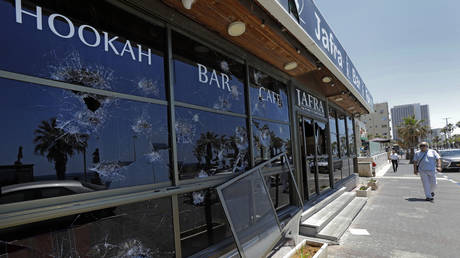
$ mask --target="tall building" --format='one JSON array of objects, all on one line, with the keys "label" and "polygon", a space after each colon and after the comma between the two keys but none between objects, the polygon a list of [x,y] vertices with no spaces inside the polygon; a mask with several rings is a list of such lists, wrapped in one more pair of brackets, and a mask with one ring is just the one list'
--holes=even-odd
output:
[{"label": "tall building", "polygon": [[378,103],[374,104],[374,112],[363,116],[362,120],[366,126],[367,131],[369,138],[382,138],[391,139],[391,131],[389,114],[388,103],[384,102],[385,103]]},{"label": "tall building", "polygon": [[393,132],[393,139],[398,140],[399,136],[397,130],[399,126],[403,123],[404,119],[408,117],[413,116],[418,120],[425,120],[422,124],[431,128],[430,124],[429,107],[428,105],[420,105],[420,103],[416,103],[414,104],[410,104],[394,106],[391,110],[391,116]]},{"label": "tall building", "polygon": [[430,119],[429,110],[429,106],[427,105],[422,105],[420,106],[421,112],[421,118],[423,121],[422,123],[426,126],[430,128],[431,128]]}]

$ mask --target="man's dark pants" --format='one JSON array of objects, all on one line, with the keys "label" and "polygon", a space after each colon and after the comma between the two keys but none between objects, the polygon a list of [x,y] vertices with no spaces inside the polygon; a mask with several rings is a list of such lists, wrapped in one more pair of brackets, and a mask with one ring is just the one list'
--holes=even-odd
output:
[{"label": "man's dark pants", "polygon": [[392,160],[393,171],[396,172],[398,167],[398,160]]}]

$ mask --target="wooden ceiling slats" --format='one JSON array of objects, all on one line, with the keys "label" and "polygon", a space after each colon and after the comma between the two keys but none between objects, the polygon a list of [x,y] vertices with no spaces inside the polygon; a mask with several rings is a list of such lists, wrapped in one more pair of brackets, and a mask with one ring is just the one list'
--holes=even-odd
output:
[{"label": "wooden ceiling slats", "polygon": [[[245,49],[249,52],[286,73],[302,82],[302,77],[313,75],[316,83],[314,88],[325,96],[331,101],[348,111],[349,107],[354,106],[353,112],[367,113],[364,107],[359,103],[355,101],[353,97],[346,96],[343,101],[338,102],[329,96],[339,95],[342,92],[348,92],[348,89],[339,81],[334,79],[334,87],[321,81],[322,77],[326,75],[332,77],[332,73],[325,68],[321,70],[317,70],[316,65],[306,57],[298,53],[296,48],[291,45],[281,33],[274,30],[269,26],[262,26],[262,20],[253,13],[245,6],[237,0],[196,0],[190,10],[185,9],[180,0],[161,0],[167,5],[173,8],[198,23],[202,24],[208,29],[217,33],[222,37]],[[227,29],[230,23],[235,21],[243,21],[246,25],[246,32],[242,35],[238,37],[228,36]],[[296,69],[289,71],[284,70],[284,64],[295,61],[299,64]]]}]

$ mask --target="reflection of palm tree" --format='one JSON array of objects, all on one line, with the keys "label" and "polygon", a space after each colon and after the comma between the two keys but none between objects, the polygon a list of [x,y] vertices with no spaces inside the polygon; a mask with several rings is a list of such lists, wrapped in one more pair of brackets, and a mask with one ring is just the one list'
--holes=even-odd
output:
[{"label": "reflection of palm tree", "polygon": [[66,132],[60,128],[57,128],[56,118],[52,118],[49,122],[45,120],[41,122],[41,123],[35,131],[34,143],[36,144],[34,152],[44,156],[45,154],[49,162],[54,162],[57,178],[62,180],[65,179],[66,164],[69,156],[73,155],[75,150],[79,153],[84,151],[86,149],[89,136],[86,134],[80,134],[76,133],[72,134]]}]

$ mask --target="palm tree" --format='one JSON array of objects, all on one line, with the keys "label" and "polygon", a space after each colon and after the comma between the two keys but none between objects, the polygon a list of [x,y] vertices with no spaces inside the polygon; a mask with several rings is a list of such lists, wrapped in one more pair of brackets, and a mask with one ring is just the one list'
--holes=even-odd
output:
[{"label": "palm tree", "polygon": [[401,138],[402,145],[403,145],[410,149],[410,158],[411,162],[414,153],[414,149],[419,142],[421,138],[425,137],[428,133],[428,127],[423,125],[423,120],[419,120],[415,119],[415,116],[405,117],[403,124],[397,129],[399,134]]},{"label": "palm tree", "polygon": [[79,133],[71,134],[66,132],[62,129],[57,127],[56,118],[53,118],[49,121],[43,120],[34,133],[36,135],[33,141],[36,145],[34,149],[35,153],[46,157],[49,162],[54,162],[57,178],[57,179],[61,180],[65,179],[66,165],[68,158],[76,152],[81,153],[86,149],[89,136],[86,134],[77,134]]},{"label": "palm tree", "polygon": [[441,138],[439,136],[435,136],[433,139],[433,144],[435,145],[436,149],[441,141]]}]

